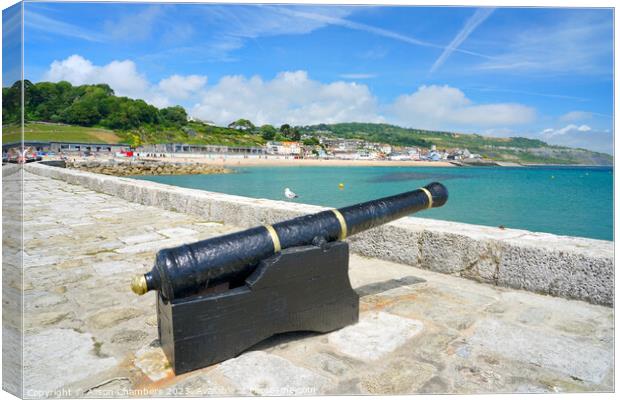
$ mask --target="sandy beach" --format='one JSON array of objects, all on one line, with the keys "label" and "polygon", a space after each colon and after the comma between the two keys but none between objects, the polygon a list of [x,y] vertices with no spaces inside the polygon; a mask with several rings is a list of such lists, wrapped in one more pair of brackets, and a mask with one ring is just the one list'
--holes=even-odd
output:
[{"label": "sandy beach", "polygon": [[[353,160],[331,159],[305,159],[283,158],[268,158],[248,157],[248,158],[229,156],[225,157],[220,156],[204,157],[189,157],[173,156],[175,157],[163,158],[167,161],[189,162],[204,163],[210,165],[224,167],[237,167],[242,166],[246,167],[257,166],[275,166],[282,167],[289,166],[293,167],[306,166],[346,167],[347,166],[373,166],[384,167],[397,166],[420,167],[455,167],[455,165],[445,161],[400,161],[378,160]],[[162,160],[162,158],[141,157],[138,159],[145,160]]]}]

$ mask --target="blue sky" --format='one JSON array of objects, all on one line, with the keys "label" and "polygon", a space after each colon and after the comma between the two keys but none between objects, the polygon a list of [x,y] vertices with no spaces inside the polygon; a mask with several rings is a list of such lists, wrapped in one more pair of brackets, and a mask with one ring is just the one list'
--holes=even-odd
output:
[{"label": "blue sky", "polygon": [[22,14],[20,5],[15,5],[4,10],[2,16],[2,34],[3,38],[2,59],[3,86],[8,86],[16,81],[21,79],[22,71],[22,54],[21,26]]},{"label": "blue sky", "polygon": [[235,5],[25,3],[25,77],[34,81],[67,80],[75,84],[106,82],[119,94],[142,98],[158,106],[181,104],[194,116],[224,124],[243,116],[258,124],[303,124],[352,121],[386,122],[411,127],[479,133],[496,136],[523,136],[539,138],[548,142],[613,152],[613,12],[609,9],[418,7]]}]

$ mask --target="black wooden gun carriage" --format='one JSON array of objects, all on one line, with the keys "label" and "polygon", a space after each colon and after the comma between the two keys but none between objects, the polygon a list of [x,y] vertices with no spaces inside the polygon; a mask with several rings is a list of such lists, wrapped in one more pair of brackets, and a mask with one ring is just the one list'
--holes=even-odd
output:
[{"label": "black wooden gun carriage", "polygon": [[348,274],[349,248],[344,238],[421,210],[444,205],[449,195],[441,183],[432,183],[420,189],[339,209],[329,210],[169,249],[159,251],[152,271],[132,279],[132,290],[139,295],[151,290],[158,290],[157,305],[159,338],[164,351],[177,374],[207,366],[233,357],[274,334],[295,331],[329,332],[357,322],[360,300],[350,284]]}]

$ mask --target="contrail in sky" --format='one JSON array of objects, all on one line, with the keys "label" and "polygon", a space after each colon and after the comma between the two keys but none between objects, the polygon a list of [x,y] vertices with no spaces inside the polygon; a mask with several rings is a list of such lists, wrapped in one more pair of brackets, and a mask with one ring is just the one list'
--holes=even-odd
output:
[{"label": "contrail in sky", "polygon": [[447,46],[431,68],[430,72],[433,72],[443,64],[454,51],[458,50],[458,48],[480,24],[486,20],[493,12],[495,8],[480,8],[475,12],[473,16],[469,18],[462,29],[454,38],[451,43]]},{"label": "contrail in sky", "polygon": [[[350,29],[362,31],[397,40],[407,43],[420,46],[444,49],[444,52],[448,50],[446,47],[412,37],[404,35],[388,30],[352,21],[347,19],[309,12],[303,12],[284,8],[280,8],[279,11],[286,14],[309,19],[328,24],[342,26]],[[489,56],[475,52],[459,49],[455,47],[449,51],[455,51],[484,58],[491,58]],[[476,23],[475,27],[480,23]]]}]

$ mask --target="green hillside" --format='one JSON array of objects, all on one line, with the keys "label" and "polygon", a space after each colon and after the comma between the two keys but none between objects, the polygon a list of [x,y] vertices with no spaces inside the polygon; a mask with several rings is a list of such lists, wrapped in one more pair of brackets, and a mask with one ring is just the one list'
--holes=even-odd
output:
[{"label": "green hillside", "polygon": [[[24,129],[24,136],[26,141],[64,141],[88,143],[108,143],[113,144],[126,142],[113,131],[108,129],[60,124],[40,123],[26,123]],[[2,141],[4,143],[19,142],[21,134],[19,125],[12,124],[3,127]]]},{"label": "green hillside", "polygon": [[[266,141],[260,136],[242,132],[233,129],[209,126],[203,123],[187,123],[186,129],[167,129],[147,131],[142,133],[142,143],[146,144],[163,143],[171,143],[204,144],[234,146],[262,146]],[[60,141],[90,143],[131,143],[131,132],[117,131],[99,127],[87,127],[57,123],[52,123],[33,121],[25,124],[24,131],[24,137],[26,141]],[[3,126],[2,143],[19,142],[20,136],[19,125],[12,124]]]}]

